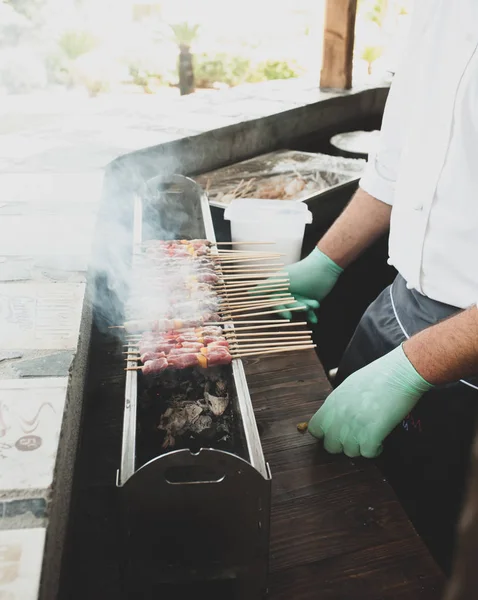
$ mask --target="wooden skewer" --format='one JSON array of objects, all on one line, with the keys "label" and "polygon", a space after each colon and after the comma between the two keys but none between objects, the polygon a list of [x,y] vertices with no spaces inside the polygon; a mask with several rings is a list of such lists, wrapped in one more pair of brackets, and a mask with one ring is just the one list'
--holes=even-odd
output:
[{"label": "wooden skewer", "polygon": [[[282,327],[286,325],[290,326],[295,325],[301,325],[298,323],[290,323],[284,320],[281,324],[275,324],[270,326],[248,327],[235,327],[231,329],[223,330],[222,335],[229,336],[245,336],[249,335],[258,336],[270,335],[274,336],[283,335],[293,335],[312,334],[312,331],[308,330],[280,331],[274,332],[262,331],[263,327],[267,328],[274,327]],[[142,334],[130,334],[125,336],[131,344],[131,342],[140,341],[142,338]],[[251,329],[262,329],[255,333],[244,333],[243,330],[248,330]],[[128,346],[128,344],[124,344],[124,346]]]},{"label": "wooden skewer", "polygon": [[[252,344],[238,344],[230,345],[230,352],[234,353],[240,350],[257,350],[268,349],[293,347],[307,345],[313,341],[309,338],[304,338],[304,339],[286,344],[280,344],[282,343],[274,344],[267,343],[261,344],[262,343]],[[130,360],[135,361],[140,360],[140,354],[138,350],[134,350],[133,352],[123,352],[126,361]],[[191,350],[191,353],[197,353],[197,350]]]},{"label": "wooden skewer", "polygon": [[232,282],[218,283],[216,287],[226,286],[229,287],[233,286],[238,287],[248,287],[252,286],[255,288],[261,286],[257,293],[268,292],[270,287],[282,286],[286,284],[289,285],[289,278],[274,278],[274,280],[269,281],[265,280],[262,284],[260,281],[249,281],[251,282],[244,281]]},{"label": "wooden skewer", "polygon": [[246,263],[253,262],[268,260],[274,258],[279,258],[279,256],[273,256],[275,255],[267,256],[251,256],[245,257],[236,255],[234,256],[218,256],[219,261],[222,263],[231,263],[242,262]]},{"label": "wooden skewer", "polygon": [[[274,343],[279,341],[283,341],[310,340],[311,332],[305,332],[300,335],[294,335],[300,332],[289,332],[295,334],[288,337],[267,337],[275,334],[271,332],[253,333],[248,332],[248,333],[237,334],[238,337],[234,336],[226,338],[231,344],[247,342],[259,342],[263,343],[268,342]],[[123,345],[126,348],[138,348],[140,340]],[[122,353],[125,354],[129,354],[128,349]]]},{"label": "wooden skewer", "polygon": [[235,315],[236,320],[237,319],[241,319],[248,318],[252,316],[258,316],[262,315],[275,314],[287,311],[300,311],[307,310],[307,307],[300,305],[302,306],[296,307],[289,307],[286,309],[282,308],[282,309],[260,312],[248,314],[243,314]]},{"label": "wooden skewer", "polygon": [[249,244],[260,245],[258,244],[265,245],[269,245],[274,244],[277,242],[269,241],[250,242],[246,241],[234,242],[230,241],[232,242],[215,242],[217,246],[218,245],[234,245]]},{"label": "wooden skewer", "polygon": [[241,352],[237,354],[232,354],[233,358],[238,359],[238,358],[255,356],[287,352],[312,349],[316,347],[316,344],[311,344],[309,345],[299,346],[290,348],[276,349],[267,350],[261,351]]},{"label": "wooden skewer", "polygon": [[266,302],[258,304],[253,304],[250,306],[244,305],[240,308],[227,308],[227,307],[220,309],[220,312],[227,314],[232,314],[241,313],[264,308],[268,308],[276,306],[292,304],[296,303],[296,299],[289,300],[283,301],[285,300],[278,299],[277,301],[271,302]]},{"label": "wooden skewer", "polygon": [[229,253],[230,254],[281,254],[275,250],[270,248],[262,250],[263,249],[257,250],[253,249],[253,250],[242,249],[222,248],[217,248],[217,250],[214,254],[218,253],[223,254]]},{"label": "wooden skewer", "polygon": [[286,337],[268,338],[270,337],[265,338],[270,340],[277,339],[283,340],[290,339],[295,339],[295,336],[299,336],[305,335],[310,336],[312,333],[312,331],[302,331],[288,331],[274,332],[262,331],[254,333],[248,332],[243,334],[242,332],[233,334],[235,336],[239,338],[244,336],[249,338],[250,340],[255,338],[260,339],[264,336],[291,336],[290,338]]},{"label": "wooden skewer", "polygon": [[221,253],[239,253],[237,252],[244,253],[270,253],[270,249],[266,249],[262,251],[241,249],[240,250],[236,250],[229,248],[218,248],[217,251]]},{"label": "wooden skewer", "polygon": [[221,277],[226,281],[243,280],[247,280],[249,281],[253,279],[265,279],[269,277],[276,276],[285,276],[288,274],[282,272],[278,273],[276,272],[272,272],[260,273],[254,274],[250,272],[247,272],[247,276],[243,274],[225,274]]},{"label": "wooden skewer", "polygon": [[213,264],[220,264],[232,262],[232,263],[236,262],[245,261],[245,262],[252,261],[256,262],[259,260],[263,262],[277,262],[282,260],[280,254],[256,254],[252,253],[247,255],[247,254],[232,254],[223,254],[211,255],[208,259]]},{"label": "wooden skewer", "polygon": [[[197,327],[206,326],[213,326],[211,325],[217,326],[224,325],[226,321],[210,322],[208,321],[207,323]],[[107,328],[112,329],[125,329],[125,325],[117,325],[113,326],[110,326]],[[174,331],[180,332],[186,327],[181,327],[183,328],[174,329]],[[189,329],[189,327],[188,327],[185,329]]]},{"label": "wooden skewer", "polygon": [[[299,344],[309,343],[312,340],[308,334],[303,336],[283,337],[271,338],[251,337],[243,339],[233,340],[229,340],[229,345],[244,347],[241,345],[247,342],[253,345],[262,345],[266,347],[275,347],[276,345],[284,347],[290,343]],[[137,344],[130,344],[126,347],[133,349],[123,351],[122,354],[129,356],[139,356],[139,350],[135,350],[140,346]],[[283,340],[286,343],[282,343]]]},{"label": "wooden skewer", "polygon": [[218,267],[217,270],[222,273],[228,274],[228,273],[232,274],[239,273],[255,273],[275,271],[279,271],[283,265],[265,265],[258,268],[249,269],[242,266],[224,267]]},{"label": "wooden skewer", "polygon": [[262,325],[251,325],[240,323],[234,324],[234,328],[229,329],[225,329],[224,335],[232,335],[248,330],[260,330],[270,328],[272,327],[275,328],[307,325],[307,322],[290,322],[290,320],[283,319],[279,320],[255,321],[249,321],[248,324],[257,323],[262,323]]},{"label": "wooden skewer", "polygon": [[[253,297],[260,294],[260,292],[257,293],[249,292],[246,290],[243,291],[239,290],[234,290],[224,289],[224,292],[218,291],[219,294],[223,293],[226,295],[221,297],[233,298],[240,297],[248,298],[252,296]],[[264,289],[264,294],[270,295],[274,295],[278,292],[289,291],[289,285],[280,285]]]},{"label": "wooden skewer", "polygon": [[[293,341],[291,342],[302,341],[310,341],[310,334],[306,334],[297,336],[296,335],[288,337],[267,337],[266,333],[264,337],[262,335],[258,337],[246,337],[254,335],[249,333],[250,334],[243,334],[246,338],[240,338],[236,339],[232,338],[228,339],[229,344],[242,344],[246,342],[253,343],[265,343],[269,342],[273,344],[280,342],[286,342]],[[124,346],[130,348],[135,348],[139,347],[139,343],[133,343]],[[124,354],[130,354],[130,351],[126,350],[121,353]]]},{"label": "wooden skewer", "polygon": [[[269,245],[276,243],[272,241],[241,241],[235,242],[231,241],[227,242],[220,242],[214,241],[214,242],[207,240],[208,243],[206,245],[214,246],[223,245],[250,244],[254,244]],[[146,241],[139,244],[140,246],[151,247],[159,246],[159,242],[165,241],[157,239],[152,239]],[[183,240],[171,240],[177,242],[182,242]],[[191,242],[194,240],[184,240],[186,242]],[[179,244],[182,245],[188,245],[186,244]]]},{"label": "wooden skewer", "polygon": [[235,259],[220,261],[219,264],[223,267],[231,267],[235,266],[240,267],[252,267],[256,266],[252,263],[256,263],[260,265],[265,263],[264,259],[260,258],[248,258],[244,259],[234,258]]},{"label": "wooden skewer", "polygon": [[311,339],[307,337],[298,341],[284,342],[265,342],[257,340],[256,339],[256,343],[243,343],[243,341],[229,344],[232,348],[234,346],[233,350],[240,349],[246,349],[253,348],[258,349],[277,348],[283,348],[291,346],[298,346],[306,344],[311,343]]},{"label": "wooden skewer", "polygon": [[288,292],[283,294],[278,294],[273,296],[269,295],[259,296],[249,296],[245,298],[233,299],[230,300],[228,299],[223,300],[220,304],[222,306],[243,306],[245,305],[250,306],[253,304],[259,304],[265,301],[272,301],[275,299],[289,300],[294,298]]},{"label": "wooden skewer", "polygon": [[[238,354],[231,354],[232,359],[239,359],[244,357],[248,357],[280,353],[295,351],[312,349],[317,346],[314,344],[308,344],[310,345],[305,345],[283,348],[272,349],[266,350],[257,350],[242,352]],[[127,367],[123,370],[128,371],[136,371],[141,370],[145,367],[141,366],[137,366],[133,367]]]},{"label": "wooden skewer", "polygon": [[[267,292],[271,289],[267,286],[256,281],[254,282],[228,283],[220,284],[216,287],[219,289],[223,287],[225,291],[234,290],[243,290],[254,289],[260,287],[257,291],[259,293],[263,291]],[[278,279],[276,283],[286,283],[290,285],[289,279]]]},{"label": "wooden skewer", "polygon": [[[262,296],[251,293],[238,291],[231,291],[233,292],[226,291],[224,296],[221,297],[230,299],[229,298],[234,300],[253,298],[261,297]],[[269,296],[267,297],[278,295],[282,295],[277,293],[280,292],[285,291],[289,290],[289,286],[280,286],[276,287],[270,288],[265,292],[271,292],[265,295]]]},{"label": "wooden skewer", "polygon": [[[244,327],[242,322],[238,328],[230,319],[225,319],[220,322],[208,322],[203,325],[205,327],[212,325],[223,325],[221,326],[231,325],[231,329],[225,329],[223,333],[232,333],[236,331],[242,331],[248,329],[260,329],[274,327],[298,326],[307,325],[307,322],[290,322],[290,320],[281,318],[281,319],[272,320],[266,319],[249,321],[249,326]],[[133,336],[137,336],[141,337],[141,333],[137,334],[127,334],[128,337]],[[185,328],[182,328],[174,331],[179,333]],[[111,326],[117,328],[124,328],[124,325],[120,326]],[[252,327],[250,325],[258,325]],[[198,326],[199,328],[203,326]]]}]

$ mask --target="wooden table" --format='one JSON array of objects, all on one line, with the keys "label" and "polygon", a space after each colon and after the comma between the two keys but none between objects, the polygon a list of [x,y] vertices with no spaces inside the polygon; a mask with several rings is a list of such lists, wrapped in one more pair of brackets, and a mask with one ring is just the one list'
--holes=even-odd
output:
[{"label": "wooden table", "polygon": [[389,600],[437,600],[441,598],[444,578],[406,516],[392,490],[372,461],[328,454],[308,433],[300,434],[296,424],[308,420],[324,400],[331,388],[315,353],[311,350],[258,359],[245,360],[246,372],[266,458],[272,470],[272,506],[270,600],[277,600]]},{"label": "wooden table", "polygon": [[[371,461],[329,455],[307,434],[300,434],[295,426],[310,417],[331,390],[314,350],[248,360],[245,365],[266,457],[271,466],[273,487],[270,592],[270,600],[440,600],[443,578],[407,519],[392,491]],[[119,495],[114,483],[120,453],[124,400],[123,349],[120,341],[94,330],[82,441],[77,468],[68,549],[64,570],[62,600],[115,600],[121,597],[121,537],[119,527]],[[165,595],[178,600],[201,595],[196,585],[192,593],[182,595],[176,590]],[[207,595],[208,600],[231,600],[228,595]]]}]

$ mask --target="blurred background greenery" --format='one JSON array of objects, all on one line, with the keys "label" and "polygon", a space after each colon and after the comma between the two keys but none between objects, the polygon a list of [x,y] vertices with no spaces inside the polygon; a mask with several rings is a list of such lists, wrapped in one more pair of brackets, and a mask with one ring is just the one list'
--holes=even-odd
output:
[{"label": "blurred background greenery", "polygon": [[[213,0],[164,0],[160,1],[128,0],[0,0],[0,94],[16,94],[52,88],[82,89],[91,96],[109,92],[154,94],[166,86],[176,88],[185,94],[201,89],[215,89],[270,80],[303,77],[318,83],[321,63],[324,9],[324,0],[295,0],[279,2],[271,0],[242,0],[236,3]],[[380,78],[393,70],[407,27],[412,0],[359,0],[356,33],[354,73],[357,78]]]}]

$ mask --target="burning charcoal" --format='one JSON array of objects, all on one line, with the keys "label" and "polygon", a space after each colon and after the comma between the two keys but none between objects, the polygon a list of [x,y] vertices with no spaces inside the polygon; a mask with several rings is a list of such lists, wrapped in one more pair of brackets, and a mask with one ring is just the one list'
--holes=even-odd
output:
[{"label": "burning charcoal", "polygon": [[164,439],[162,446],[162,448],[166,449],[169,448],[173,448],[175,445],[175,438],[169,434],[167,434]]},{"label": "burning charcoal", "polygon": [[170,438],[184,434],[198,418],[203,411],[203,409],[199,404],[195,403],[182,404],[177,403],[167,409],[161,417],[158,429],[165,431],[166,435],[165,444],[169,436]]},{"label": "burning charcoal", "polygon": [[213,423],[211,417],[206,415],[201,414],[195,421],[192,425],[190,431],[194,433],[200,434],[211,427]]},{"label": "burning charcoal", "polygon": [[226,396],[227,394],[227,382],[221,379],[216,382],[216,387],[215,385],[216,391],[216,395],[219,396]]},{"label": "burning charcoal", "polygon": [[206,402],[212,413],[216,416],[221,416],[227,408],[228,402],[228,397],[220,397],[214,396],[206,392],[204,395]]}]

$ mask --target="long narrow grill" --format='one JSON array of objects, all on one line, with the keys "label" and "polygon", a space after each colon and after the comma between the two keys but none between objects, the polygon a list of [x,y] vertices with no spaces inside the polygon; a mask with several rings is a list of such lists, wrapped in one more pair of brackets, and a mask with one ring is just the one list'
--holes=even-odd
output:
[{"label": "long narrow grill", "polygon": [[[296,325],[279,319],[257,319],[276,313],[280,304],[294,302],[287,290],[287,278],[280,273],[280,257],[273,252],[248,253],[223,247],[216,243],[207,197],[196,184],[179,175],[166,182],[158,178],[147,183],[146,193],[136,197],[130,297],[125,313],[126,388],[121,466],[117,476],[124,503],[125,552],[128,557],[128,577],[133,597],[138,597],[139,584],[151,591],[157,582],[203,579],[236,579],[251,600],[260,597],[266,586],[270,505],[270,473],[263,454],[241,357],[311,347],[310,332],[290,328]],[[249,293],[260,283],[260,292]],[[281,324],[280,332],[270,329]]]}]

